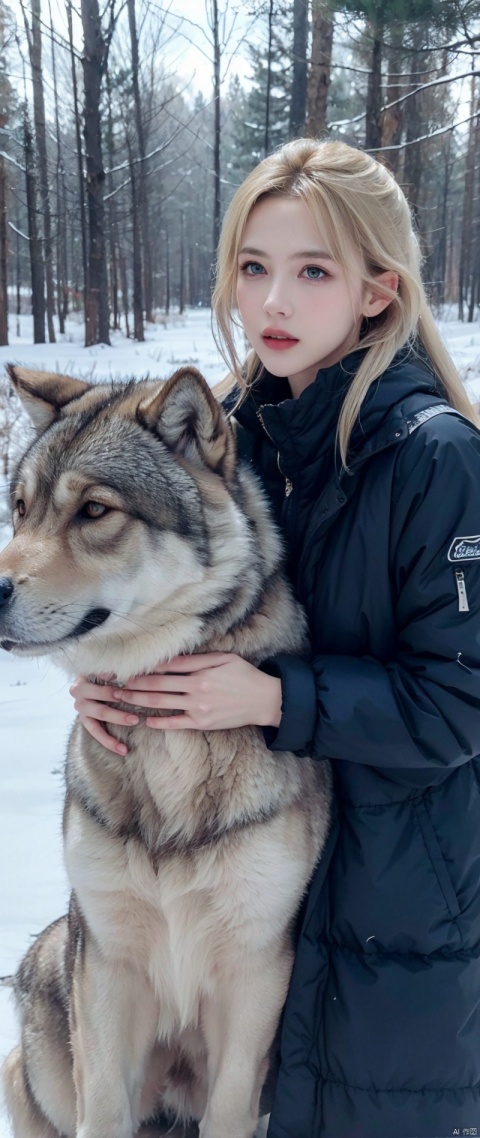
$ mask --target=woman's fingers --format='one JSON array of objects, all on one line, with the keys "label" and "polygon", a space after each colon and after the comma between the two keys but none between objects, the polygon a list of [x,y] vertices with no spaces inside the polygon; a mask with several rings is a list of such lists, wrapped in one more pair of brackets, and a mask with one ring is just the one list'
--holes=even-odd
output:
[{"label": "woman's fingers", "polygon": [[115,685],[103,685],[92,682],[81,676],[76,679],[69,688],[69,692],[77,699],[91,699],[97,701],[101,701],[112,702]]},{"label": "woman's fingers", "polygon": [[[179,674],[192,673],[207,668],[217,667],[230,661],[232,657],[232,653],[214,652],[209,653],[180,656],[173,659],[166,663],[162,663],[157,666],[153,675],[162,675],[170,673],[175,673]],[[141,682],[148,677],[139,676],[131,678],[141,685]],[[131,680],[128,680],[128,686],[131,686]]]},{"label": "woman's fingers", "polygon": [[95,740],[108,750],[114,753],[121,755],[127,754],[128,749],[126,745],[119,742],[111,736],[108,733],[97,719],[89,717],[82,718],[82,723],[85,728]]},{"label": "woman's fingers", "polygon": [[77,699],[74,703],[75,710],[77,710],[83,722],[86,718],[90,718],[99,721],[128,726],[138,724],[139,720],[138,715],[100,704],[93,700]]},{"label": "woman's fingers", "polygon": [[120,702],[132,703],[136,706],[158,708],[167,710],[186,709],[191,699],[191,693],[187,691],[180,693],[174,688],[167,688],[166,690],[146,691],[139,690],[133,691],[116,690],[113,697],[115,701]]},{"label": "woman's fingers", "polygon": [[115,699],[124,698],[125,693],[130,691],[137,692],[158,692],[162,691],[167,692],[186,692],[195,685],[196,677],[192,678],[189,674],[177,675],[154,673],[155,674],[133,677],[127,681],[124,688],[111,688]]}]

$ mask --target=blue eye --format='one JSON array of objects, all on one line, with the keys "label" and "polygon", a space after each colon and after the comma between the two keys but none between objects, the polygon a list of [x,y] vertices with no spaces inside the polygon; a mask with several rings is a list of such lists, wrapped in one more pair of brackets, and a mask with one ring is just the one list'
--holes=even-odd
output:
[{"label": "blue eye", "polygon": [[241,271],[247,275],[262,275],[264,271],[263,266],[257,262],[250,261],[246,262],[240,266]]},{"label": "blue eye", "polygon": [[307,266],[304,271],[307,275],[307,279],[314,280],[320,279],[328,275],[325,272],[320,266],[311,266]]}]

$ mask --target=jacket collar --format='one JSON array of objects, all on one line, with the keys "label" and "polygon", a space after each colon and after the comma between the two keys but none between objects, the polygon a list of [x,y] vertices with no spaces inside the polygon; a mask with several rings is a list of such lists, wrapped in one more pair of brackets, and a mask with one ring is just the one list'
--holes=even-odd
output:
[{"label": "jacket collar", "polygon": [[[291,398],[288,380],[265,374],[235,414],[240,423],[254,434],[266,432],[281,455],[282,470],[290,477],[310,464],[315,465],[329,452],[334,457],[336,432],[340,410],[351,382],[363,359],[364,349],[358,349],[336,364],[319,371],[314,382],[296,399]],[[441,386],[424,359],[407,346],[399,351],[388,369],[369,389],[351,437],[350,458],[351,466],[355,467],[371,454],[389,443],[396,431],[406,429],[401,403],[414,393],[446,398]]]}]

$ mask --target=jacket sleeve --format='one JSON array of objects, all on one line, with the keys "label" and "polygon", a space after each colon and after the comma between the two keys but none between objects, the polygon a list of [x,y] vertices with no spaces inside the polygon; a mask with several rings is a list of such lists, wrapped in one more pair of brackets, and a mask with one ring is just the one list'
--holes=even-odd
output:
[{"label": "jacket sleeve", "polygon": [[297,662],[288,657],[277,657],[262,666],[267,670],[277,669],[283,688],[282,720],[276,734],[266,741],[272,750],[290,749],[301,755],[342,759],[374,766],[401,783],[437,782],[455,767],[480,754],[480,435],[468,422],[446,414],[426,423],[399,448],[391,512],[390,555],[392,589],[395,600],[398,635],[396,657],[384,663],[370,657],[320,655],[303,664],[305,680],[303,699],[297,703],[300,678]]}]

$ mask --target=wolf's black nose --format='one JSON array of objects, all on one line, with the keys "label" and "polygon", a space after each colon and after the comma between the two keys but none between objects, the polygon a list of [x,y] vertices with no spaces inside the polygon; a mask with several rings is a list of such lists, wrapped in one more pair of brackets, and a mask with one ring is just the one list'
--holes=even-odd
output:
[{"label": "wolf's black nose", "polygon": [[3,577],[5,578],[0,578],[0,607],[7,602],[13,593],[14,588],[13,582],[9,578]]}]

